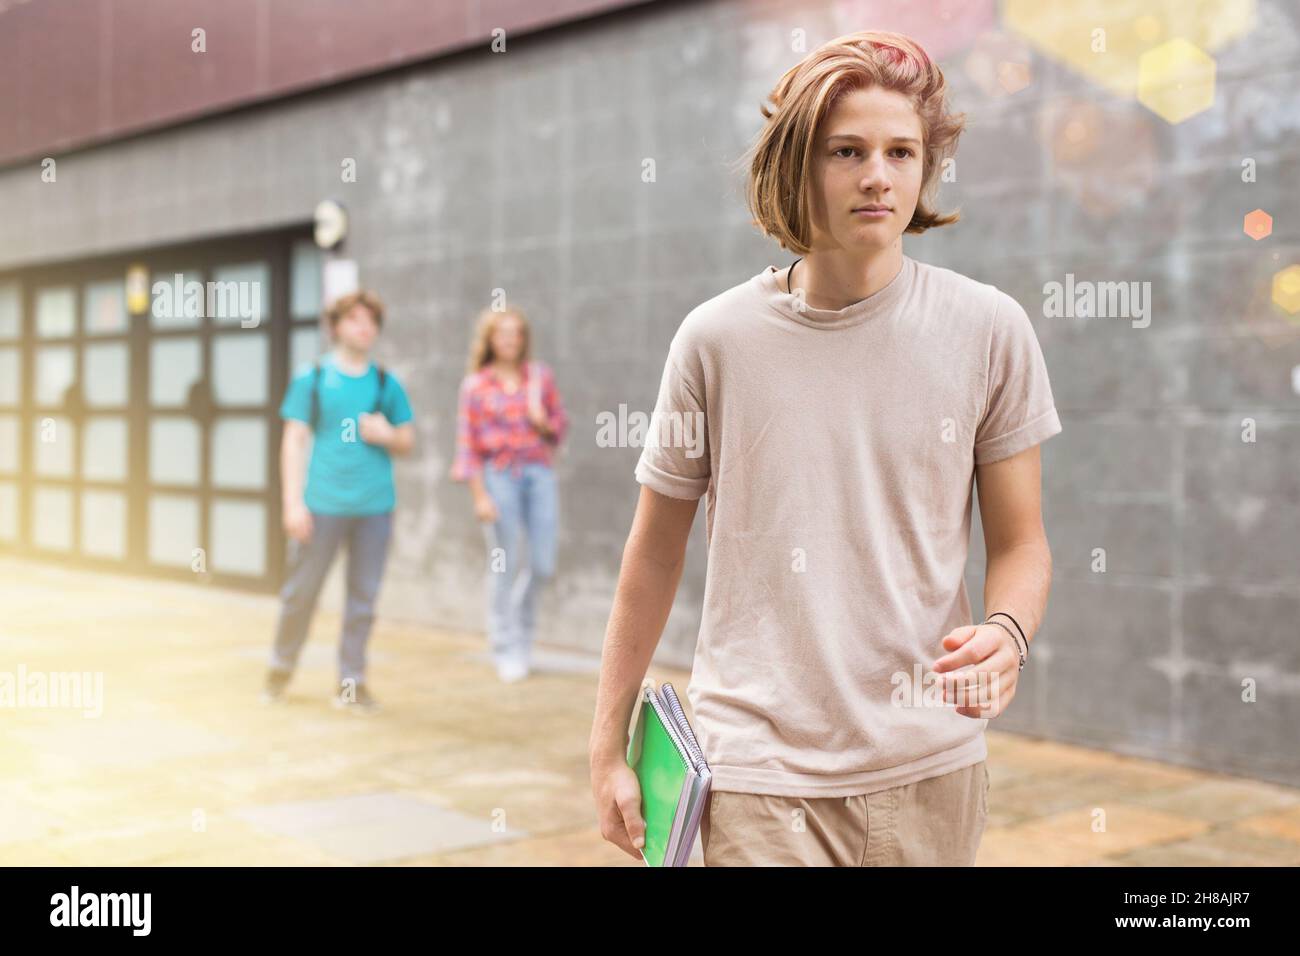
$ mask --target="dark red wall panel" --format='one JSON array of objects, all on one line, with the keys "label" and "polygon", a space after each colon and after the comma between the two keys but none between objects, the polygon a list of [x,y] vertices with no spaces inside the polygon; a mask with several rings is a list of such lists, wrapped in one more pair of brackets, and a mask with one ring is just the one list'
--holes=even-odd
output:
[{"label": "dark red wall panel", "polygon": [[[492,29],[503,26],[511,36],[642,3],[649,0],[0,0],[0,163],[36,158],[489,42]],[[193,29],[206,30],[206,53],[191,52]]]}]

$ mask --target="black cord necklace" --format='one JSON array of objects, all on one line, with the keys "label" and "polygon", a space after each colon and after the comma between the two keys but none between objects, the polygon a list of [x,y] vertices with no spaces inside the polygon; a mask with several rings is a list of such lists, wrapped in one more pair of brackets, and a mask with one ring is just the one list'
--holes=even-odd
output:
[{"label": "black cord necklace", "polygon": [[792,294],[792,277],[794,268],[803,257],[799,258],[790,267],[787,274],[787,294]]}]

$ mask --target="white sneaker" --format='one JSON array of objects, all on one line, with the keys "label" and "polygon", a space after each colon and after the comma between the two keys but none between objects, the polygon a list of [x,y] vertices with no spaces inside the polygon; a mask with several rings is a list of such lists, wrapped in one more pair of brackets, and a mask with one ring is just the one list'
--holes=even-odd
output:
[{"label": "white sneaker", "polygon": [[528,675],[529,670],[526,662],[518,657],[511,656],[497,662],[497,671],[499,679],[506,683],[513,683],[523,679]]}]

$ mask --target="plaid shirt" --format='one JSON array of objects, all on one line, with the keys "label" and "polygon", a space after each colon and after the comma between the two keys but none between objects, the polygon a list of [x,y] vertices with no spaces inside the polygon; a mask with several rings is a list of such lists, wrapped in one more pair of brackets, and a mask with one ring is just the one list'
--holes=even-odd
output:
[{"label": "plaid shirt", "polygon": [[[465,377],[460,388],[456,455],[451,474],[452,480],[465,481],[482,473],[484,464],[490,462],[497,471],[510,466],[513,475],[518,476],[524,463],[552,464],[553,449],[563,440],[567,431],[568,419],[555,385],[553,373],[544,363],[529,361],[521,371],[521,380],[514,393],[506,392],[500,379],[489,366]],[[529,376],[535,367],[540,381],[541,406],[555,435],[550,440],[544,439],[528,418],[528,398],[530,387],[537,388]]]}]

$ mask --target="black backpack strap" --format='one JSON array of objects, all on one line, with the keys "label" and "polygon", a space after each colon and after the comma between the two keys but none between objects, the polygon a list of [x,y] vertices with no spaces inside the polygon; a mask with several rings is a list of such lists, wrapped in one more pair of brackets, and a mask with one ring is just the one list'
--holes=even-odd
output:
[{"label": "black backpack strap", "polygon": [[319,393],[321,373],[321,366],[318,359],[314,366],[311,388],[311,401],[310,422],[313,433],[319,429],[320,406],[320,398]]},{"label": "black backpack strap", "polygon": [[377,364],[378,380],[378,393],[373,411],[380,412],[382,408],[384,393],[387,377],[386,371],[382,365]]}]

